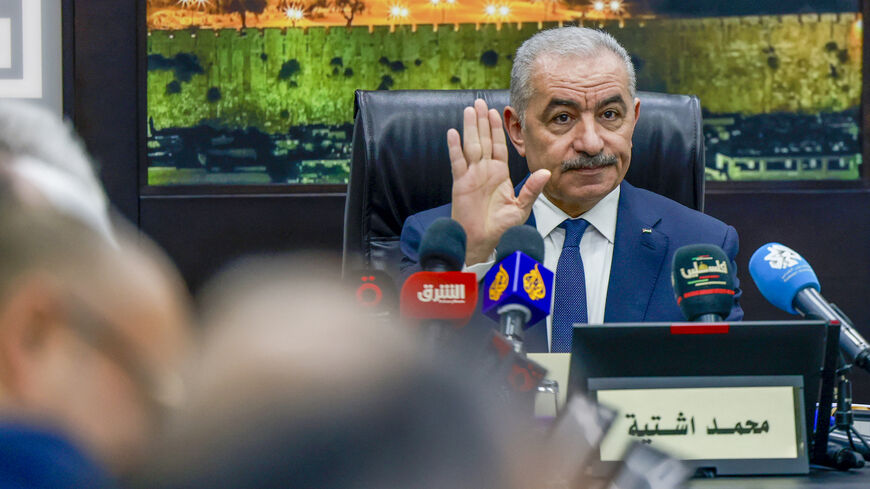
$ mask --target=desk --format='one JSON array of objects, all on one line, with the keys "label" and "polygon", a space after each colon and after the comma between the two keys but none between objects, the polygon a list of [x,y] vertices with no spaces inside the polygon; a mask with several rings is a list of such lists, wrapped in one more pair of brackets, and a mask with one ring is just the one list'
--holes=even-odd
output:
[{"label": "desk", "polygon": [[838,489],[870,489],[870,468],[866,468],[844,472],[822,469],[812,469],[809,475],[805,476],[723,477],[708,479],[691,479],[687,486],[691,489],[792,489],[815,488]]}]

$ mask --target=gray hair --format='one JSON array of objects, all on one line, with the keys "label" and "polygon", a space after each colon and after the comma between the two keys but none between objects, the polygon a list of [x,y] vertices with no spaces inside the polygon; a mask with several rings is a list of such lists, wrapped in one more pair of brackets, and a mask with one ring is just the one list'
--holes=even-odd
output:
[{"label": "gray hair", "polygon": [[634,67],[629,55],[623,46],[611,35],[603,31],[581,27],[571,26],[541,31],[524,42],[516,52],[511,72],[510,91],[510,104],[517,111],[521,125],[525,124],[525,112],[533,93],[531,82],[535,61],[546,55],[567,56],[591,56],[599,54],[603,51],[609,51],[618,57],[624,64],[627,73],[629,94],[633,99],[636,94],[636,77]]},{"label": "gray hair", "polygon": [[91,160],[73,129],[62,121],[56,114],[34,104],[13,100],[0,100],[0,168],[7,177],[22,182],[38,191],[51,206],[61,212],[75,217],[112,241],[113,237],[108,210],[108,200]]}]

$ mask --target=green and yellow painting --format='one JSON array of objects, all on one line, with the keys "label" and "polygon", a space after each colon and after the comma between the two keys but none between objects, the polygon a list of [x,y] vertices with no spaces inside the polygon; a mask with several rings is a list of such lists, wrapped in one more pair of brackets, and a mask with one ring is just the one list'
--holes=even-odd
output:
[{"label": "green and yellow painting", "polygon": [[342,184],[347,182],[352,130],[354,90],[508,88],[512,54],[522,42],[540,30],[570,23],[603,29],[614,35],[632,53],[640,90],[698,95],[703,106],[708,180],[859,180],[861,168],[859,105],[861,97],[863,25],[856,0],[775,2],[767,0],[724,2],[704,0],[689,3],[666,0],[613,1],[363,0],[149,0],[147,8],[147,97],[148,185]]}]

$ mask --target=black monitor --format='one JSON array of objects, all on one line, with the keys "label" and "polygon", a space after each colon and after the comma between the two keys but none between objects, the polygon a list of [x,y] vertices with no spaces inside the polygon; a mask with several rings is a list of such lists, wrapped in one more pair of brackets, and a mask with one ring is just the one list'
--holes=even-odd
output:
[{"label": "black monitor", "polygon": [[599,457],[604,468],[616,462],[629,441],[642,442],[673,453],[693,466],[721,474],[755,474],[804,473],[808,471],[810,442],[825,364],[827,339],[837,342],[839,329],[822,321],[794,321],[721,323],[628,323],[597,325],[576,325],[574,329],[568,391],[589,394],[604,404],[621,411],[618,420],[600,448]]}]

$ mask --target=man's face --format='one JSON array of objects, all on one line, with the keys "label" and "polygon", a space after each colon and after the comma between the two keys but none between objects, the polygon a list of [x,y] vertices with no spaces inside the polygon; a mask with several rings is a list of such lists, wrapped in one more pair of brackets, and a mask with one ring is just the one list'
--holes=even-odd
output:
[{"label": "man's face", "polygon": [[533,93],[526,109],[524,127],[519,124],[518,114],[511,107],[504,111],[509,134],[519,153],[526,157],[530,171],[549,169],[552,175],[544,189],[544,194],[556,205],[570,215],[576,216],[591,208],[622,181],[630,164],[631,150],[631,139],[639,110],[639,100],[630,98],[626,71],[622,62],[613,54],[605,51],[589,57],[544,56],[536,61],[531,79]]}]

